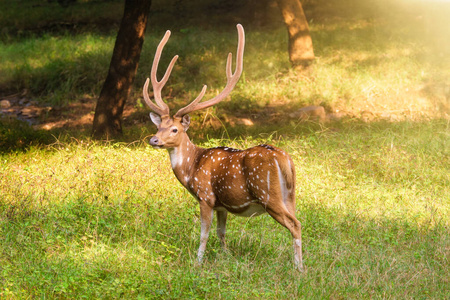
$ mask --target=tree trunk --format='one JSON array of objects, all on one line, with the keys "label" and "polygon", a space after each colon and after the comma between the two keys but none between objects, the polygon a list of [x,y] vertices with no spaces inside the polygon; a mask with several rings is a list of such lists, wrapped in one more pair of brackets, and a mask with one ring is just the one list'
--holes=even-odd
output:
[{"label": "tree trunk", "polygon": [[288,30],[289,40],[289,58],[293,67],[306,67],[310,65],[315,58],[313,49],[312,40],[310,35],[308,23],[301,4],[299,0],[277,0],[277,2],[282,14]]},{"label": "tree trunk", "polygon": [[93,135],[96,139],[104,137],[108,138],[118,136],[122,134],[122,115],[125,103],[130,93],[131,89],[136,73],[143,43],[146,26],[151,5],[151,0],[125,0],[124,13],[116,39],[108,73],[102,89],[96,106],[93,124]]}]

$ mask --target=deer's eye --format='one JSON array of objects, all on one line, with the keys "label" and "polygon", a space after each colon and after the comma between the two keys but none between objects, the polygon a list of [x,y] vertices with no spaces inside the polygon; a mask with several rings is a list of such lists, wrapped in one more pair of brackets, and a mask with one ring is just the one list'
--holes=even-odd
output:
[{"label": "deer's eye", "polygon": [[177,133],[178,131],[178,129],[177,128],[173,128],[172,131],[172,133]]}]

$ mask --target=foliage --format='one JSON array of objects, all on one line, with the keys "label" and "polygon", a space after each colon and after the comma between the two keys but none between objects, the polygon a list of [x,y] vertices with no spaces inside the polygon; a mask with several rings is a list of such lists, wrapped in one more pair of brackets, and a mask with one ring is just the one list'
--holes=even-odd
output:
[{"label": "foliage", "polygon": [[[235,17],[242,22],[247,32],[244,75],[233,95],[235,101],[219,105],[226,112],[235,112],[238,104],[241,114],[257,114],[262,109],[269,108],[284,109],[288,111],[306,105],[325,105],[328,111],[345,111],[358,116],[365,111],[376,112],[386,111],[408,116],[436,115],[445,116],[448,112],[448,82],[450,66],[450,39],[443,23],[450,7],[443,5],[419,5],[417,1],[406,6],[401,1],[384,5],[347,0],[333,2],[310,1],[307,8],[317,61],[309,74],[299,74],[289,69],[286,30],[278,17],[265,27],[249,22],[239,14]],[[110,2],[79,2],[70,8],[70,22],[78,25],[73,29],[56,31],[42,30],[37,33],[16,37],[5,32],[0,45],[0,55],[3,60],[0,66],[0,91],[21,92],[25,89],[39,101],[61,105],[78,100],[87,94],[95,98],[106,75],[117,28],[112,26],[108,31],[95,27],[96,22],[107,19],[107,24],[117,24],[122,6],[103,7]],[[164,93],[166,97],[184,103],[197,95],[202,84],[208,84],[207,97],[213,97],[224,84],[226,52],[235,52],[236,30],[230,22],[214,26],[193,14],[186,16],[186,22],[166,22],[175,5],[163,5],[156,1],[152,7],[152,12],[136,81],[136,92],[131,99],[141,98],[140,87],[148,75],[154,51],[166,28],[174,31],[163,56],[160,70],[164,69],[173,55],[179,54],[180,58]],[[32,11],[41,17],[52,9],[55,18],[66,19],[69,12],[55,4],[59,8],[42,6]],[[89,10],[89,16],[82,20],[79,10]],[[106,11],[117,11],[114,16],[95,15]],[[7,14],[2,23],[7,24],[12,17]],[[27,22],[27,18],[18,18],[17,22]],[[275,10],[270,10],[271,15],[280,14]],[[337,7],[350,7],[346,11]]]}]

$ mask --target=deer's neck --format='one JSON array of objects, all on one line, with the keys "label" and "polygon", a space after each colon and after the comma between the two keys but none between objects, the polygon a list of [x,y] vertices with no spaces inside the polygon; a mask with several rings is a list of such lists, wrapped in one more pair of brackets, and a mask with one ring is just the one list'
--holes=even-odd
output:
[{"label": "deer's neck", "polygon": [[187,134],[178,147],[172,148],[168,150],[169,152],[172,168],[174,173],[180,182],[186,187],[190,179],[194,170],[194,166],[198,160],[199,153],[204,149],[198,147],[191,142]]}]

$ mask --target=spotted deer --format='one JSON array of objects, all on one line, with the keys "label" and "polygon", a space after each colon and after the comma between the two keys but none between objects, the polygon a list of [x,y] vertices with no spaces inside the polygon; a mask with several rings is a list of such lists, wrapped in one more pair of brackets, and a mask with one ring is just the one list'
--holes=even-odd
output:
[{"label": "spotted deer", "polygon": [[269,145],[260,145],[244,150],[239,150],[226,147],[219,147],[206,149],[198,147],[191,142],[186,132],[190,124],[189,113],[212,106],[226,98],[234,88],[240,77],[243,69],[243,58],[245,39],[243,26],[237,24],[238,44],[235,72],[232,72],[232,53],[228,54],[226,69],[227,82],[225,88],[214,98],[201,102],[206,90],[206,84],[196,99],[170,117],[168,105],[162,100],[161,91],[168,79],[178,56],[174,56],[161,80],[157,80],[157,70],[162,51],[170,36],[170,31],[167,31],[157,48],[152,66],[150,77],[156,104],[150,98],[148,94],[149,79],[147,78],[143,88],[143,98],[151,109],[150,118],[157,127],[157,133],[151,137],[149,143],[155,148],[168,150],[173,171],[177,179],[197,200],[200,206],[201,228],[200,245],[197,254],[198,263],[202,262],[211,225],[214,210],[217,214],[217,232],[222,248],[226,247],[225,240],[226,222],[228,212],[241,216],[250,217],[267,212],[278,222],[291,232],[294,242],[295,265],[302,271],[302,256],[301,225],[295,215],[295,171],[293,162],[287,153],[280,149]]}]

